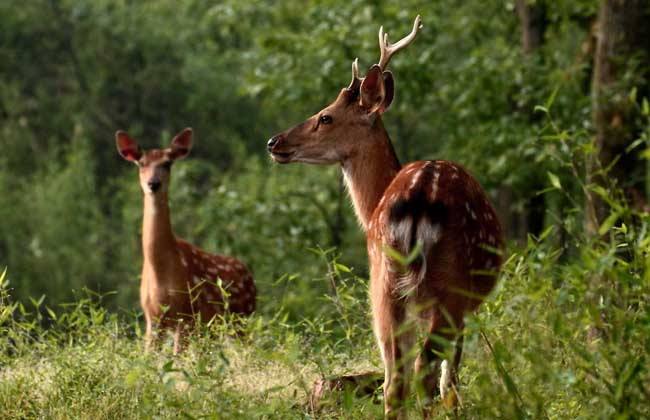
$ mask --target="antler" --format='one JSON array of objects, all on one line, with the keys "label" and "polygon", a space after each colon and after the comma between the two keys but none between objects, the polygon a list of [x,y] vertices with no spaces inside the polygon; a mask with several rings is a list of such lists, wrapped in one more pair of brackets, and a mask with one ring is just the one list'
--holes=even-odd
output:
[{"label": "antler", "polygon": [[379,44],[381,53],[380,60],[378,64],[382,71],[385,70],[393,54],[409,45],[415,38],[419,29],[422,27],[420,14],[415,19],[411,33],[394,44],[390,44],[388,40],[388,34],[383,32],[383,25],[379,30]]},{"label": "antler", "polygon": [[347,89],[350,90],[354,90],[359,87],[359,86],[361,82],[361,78],[359,77],[358,62],[358,58],[355,58],[355,59],[352,64],[352,79]]}]

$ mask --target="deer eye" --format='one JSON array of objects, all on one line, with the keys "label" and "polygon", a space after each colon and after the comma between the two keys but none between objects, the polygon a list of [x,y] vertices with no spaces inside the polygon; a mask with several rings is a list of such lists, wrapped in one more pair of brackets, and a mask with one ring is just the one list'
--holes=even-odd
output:
[{"label": "deer eye", "polygon": [[320,115],[319,122],[321,124],[331,124],[333,121],[332,117],[328,115],[322,115],[321,117]]},{"label": "deer eye", "polygon": [[165,169],[168,170],[170,169],[172,165],[172,161],[170,160],[168,161],[166,161],[160,165]]}]

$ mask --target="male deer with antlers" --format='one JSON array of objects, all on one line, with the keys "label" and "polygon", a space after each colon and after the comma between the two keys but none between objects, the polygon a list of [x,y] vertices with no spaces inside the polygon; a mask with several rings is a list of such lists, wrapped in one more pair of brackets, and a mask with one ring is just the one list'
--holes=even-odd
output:
[{"label": "male deer with antlers", "polygon": [[209,321],[227,311],[242,315],[250,315],[255,309],[256,290],[252,275],[243,263],[232,257],[210,254],[176,237],[172,230],[168,201],[171,166],[173,162],[188,155],[192,145],[192,130],[188,127],[173,138],[170,148],[142,151],[135,141],[122,131],[116,132],[116,142],[119,154],[125,159],[138,165],[140,183],[144,196],[144,210],[142,234],[142,243],[144,259],[141,279],[140,298],[146,321],[146,347],[147,351],[158,337],[157,328],[174,331],[174,353],[181,351],[184,335],[197,319]]},{"label": "male deer with antlers", "polygon": [[[457,373],[462,350],[462,331],[465,314],[474,311],[494,286],[501,263],[500,250],[503,245],[501,228],[495,212],[477,181],[458,164],[442,160],[413,162],[402,167],[380,118],[394,99],[394,82],[392,73],[386,70],[391,57],[413,41],[422,23],[418,15],[409,35],[395,44],[390,44],[382,28],[379,32],[380,62],[369,69],[364,78],[359,78],[357,60],[352,65],[352,83],[341,91],[334,102],[304,122],[269,139],[267,148],[274,160],[279,163],[300,162],[315,164],[340,164],[359,221],[367,236],[370,271],[370,294],[374,328],[385,367],[384,389],[386,417],[401,417],[405,415],[403,404],[408,392],[411,365],[415,365],[416,375],[429,403],[437,395],[438,371],[442,365],[439,391],[443,400],[450,404],[456,404]],[[427,334],[414,363],[410,356],[414,348],[415,327],[424,324]],[[446,347],[441,344],[440,336],[450,342],[456,340],[455,353],[451,363],[439,361]],[[406,256],[419,249],[419,257],[403,266],[390,248]],[[425,406],[425,416],[430,407]]]}]

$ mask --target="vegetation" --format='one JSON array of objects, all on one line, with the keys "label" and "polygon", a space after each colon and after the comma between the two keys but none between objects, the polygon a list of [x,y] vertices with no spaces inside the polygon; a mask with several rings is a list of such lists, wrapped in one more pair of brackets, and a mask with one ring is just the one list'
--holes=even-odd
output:
[{"label": "vegetation", "polygon": [[[462,404],[457,414],[465,418],[642,418],[650,411],[650,258],[650,217],[647,213],[650,44],[629,44],[624,58],[606,79],[594,78],[594,62],[599,53],[592,26],[609,1],[426,1],[406,0],[391,6],[362,1],[259,2],[147,1],[12,0],[0,3],[0,232],[0,311],[0,410],[3,418],[148,418],[152,417],[229,418],[380,418],[380,393],[371,398],[345,394],[316,414],[306,405],[311,386],[316,377],[382,369],[368,320],[366,249],[341,185],[338,168],[271,165],[265,155],[265,139],[318,110],[349,82],[351,61],[358,56],[363,69],[378,59],[376,31],[381,24],[392,34],[406,33],[416,12],[423,16],[425,28],[412,47],[391,63],[398,97],[384,119],[402,161],[439,157],[459,161],[478,177],[498,207],[511,240],[498,289],[468,322],[461,379]],[[245,337],[235,338],[227,322],[206,326],[195,333],[188,352],[173,358],[170,346],[152,354],[142,354],[142,321],[137,299],[140,264],[141,195],[135,170],[117,157],[112,133],[125,128],[146,147],[164,144],[185,125],[195,129],[195,146],[189,159],[175,165],[170,195],[175,232],[208,250],[237,256],[254,270],[259,296],[258,312],[247,323]],[[525,26],[520,8],[543,15],[541,27]],[[522,48],[521,32],[542,30],[539,40]],[[617,141],[616,156],[602,155],[609,138]],[[644,14],[643,1],[625,0]],[[454,416],[440,408],[439,418]],[[417,419],[417,401],[410,408]]]}]

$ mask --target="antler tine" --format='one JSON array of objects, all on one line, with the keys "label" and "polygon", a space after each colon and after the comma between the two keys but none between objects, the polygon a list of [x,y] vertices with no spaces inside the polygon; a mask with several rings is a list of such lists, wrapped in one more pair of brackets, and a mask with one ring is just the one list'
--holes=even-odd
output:
[{"label": "antler tine", "polygon": [[357,87],[361,80],[359,76],[358,62],[358,58],[354,58],[356,59],[352,62],[352,79],[347,89],[349,90],[353,90]]},{"label": "antler tine", "polygon": [[388,34],[383,32],[383,25],[379,30],[379,36],[380,56],[379,67],[383,70],[385,70],[393,54],[409,45],[415,38],[420,28],[422,28],[421,20],[421,16],[417,15],[414,21],[413,28],[409,35],[403,38],[395,44],[390,44],[388,40]]}]

